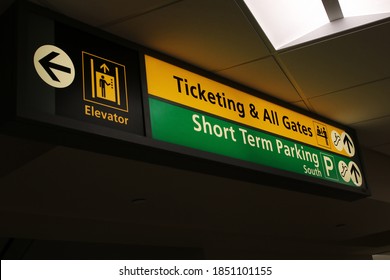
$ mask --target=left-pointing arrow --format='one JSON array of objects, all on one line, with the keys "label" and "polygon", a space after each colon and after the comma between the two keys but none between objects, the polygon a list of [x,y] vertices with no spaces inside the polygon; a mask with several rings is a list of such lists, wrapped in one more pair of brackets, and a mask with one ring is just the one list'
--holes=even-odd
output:
[{"label": "left-pointing arrow", "polygon": [[59,55],[59,53],[53,51],[47,55],[39,60],[39,62],[51,78],[55,81],[61,82],[60,81],[57,76],[56,76],[52,70],[53,69],[61,71],[67,73],[71,73],[71,69],[62,65],[56,64],[51,61]]},{"label": "left-pointing arrow", "polygon": [[33,59],[35,69],[40,78],[46,83],[51,86],[57,88],[63,88],[67,87],[72,84],[75,78],[76,71],[72,60],[65,51],[53,45],[42,45],[35,51]]}]

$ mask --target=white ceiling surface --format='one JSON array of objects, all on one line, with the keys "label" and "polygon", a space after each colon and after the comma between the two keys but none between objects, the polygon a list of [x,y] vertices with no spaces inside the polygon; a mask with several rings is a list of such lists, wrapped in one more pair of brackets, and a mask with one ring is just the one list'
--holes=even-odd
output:
[{"label": "white ceiling surface", "polygon": [[[368,180],[379,187],[374,190],[374,199],[364,200],[346,204],[340,201],[301,194],[240,182],[240,192],[234,180],[220,178],[162,167],[154,168],[150,165],[123,160],[122,165],[111,157],[73,150],[59,147],[52,150],[2,179],[8,187],[2,194],[1,209],[13,213],[12,218],[25,211],[38,216],[48,212],[55,216],[86,218],[92,222],[103,217],[108,220],[127,221],[129,213],[132,222],[145,225],[125,234],[136,234],[140,241],[146,239],[149,234],[141,230],[168,227],[178,229],[177,234],[184,234],[185,230],[199,233],[193,244],[208,242],[220,250],[224,249],[217,245],[238,238],[232,245],[248,248],[258,241],[255,236],[287,236],[311,240],[342,240],[388,230],[390,226],[382,213],[389,213],[390,195],[387,186],[390,157],[390,20],[323,41],[279,51],[272,50],[266,39],[253,28],[234,0],[183,0],[179,1],[157,0],[121,0],[101,1],[35,0],[41,5],[150,48],[161,52],[255,89],[356,128],[362,146],[381,153],[365,151]],[[28,201],[28,195],[21,202],[14,205],[3,198],[22,192],[39,198],[39,193],[48,194],[53,183],[64,192],[58,201]],[[134,174],[140,181],[147,180],[139,190],[137,185],[128,188],[115,170],[100,166],[101,159],[125,170],[137,170]],[[86,190],[74,195],[77,188],[67,188],[75,177],[65,174],[78,174]],[[205,241],[203,228],[211,228],[216,232],[227,232],[231,234]],[[138,196],[148,197],[147,204],[134,205],[125,203]],[[118,200],[114,209],[104,209],[105,199]],[[206,183],[215,187],[199,192],[198,186]],[[38,234],[46,234],[44,230],[57,230],[42,228],[29,227]],[[266,250],[267,244],[257,244],[253,250]],[[175,243],[175,236],[167,236],[173,232],[168,230],[161,238],[170,238]],[[169,184],[156,193],[156,186],[161,182]],[[40,178],[35,173],[48,170],[47,176]],[[379,158],[386,164],[376,168],[375,163]],[[21,182],[29,181],[38,188],[30,188]],[[57,168],[51,165],[59,158],[63,159]],[[243,241],[238,233],[245,233],[247,240]],[[214,199],[222,209],[214,209]],[[6,1],[0,3],[0,10],[6,6]],[[23,233],[23,223],[19,223],[19,230]],[[190,216],[194,222],[186,224]],[[75,205],[74,196],[80,197]],[[267,227],[258,222],[263,219]],[[348,224],[338,228],[335,224]],[[97,240],[102,233],[97,231]],[[118,240],[126,237],[114,236]],[[86,172],[79,172],[85,166]],[[57,182],[59,178],[63,178],[63,182]],[[104,182],[111,187],[106,189]],[[18,231],[15,225],[13,234]],[[178,194],[170,197],[171,192]],[[153,172],[153,176],[144,176]]]}]

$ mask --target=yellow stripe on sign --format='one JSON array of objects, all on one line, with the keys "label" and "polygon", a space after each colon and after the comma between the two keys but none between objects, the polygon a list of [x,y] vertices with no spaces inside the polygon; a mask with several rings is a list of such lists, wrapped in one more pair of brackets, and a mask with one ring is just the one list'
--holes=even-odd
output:
[{"label": "yellow stripe on sign", "polygon": [[149,56],[145,55],[146,70],[148,94],[155,96],[230,120],[301,142],[347,156],[353,156],[344,149],[342,139],[334,139],[338,135],[346,135],[343,130],[283,107],[238,90],[189,71]]}]

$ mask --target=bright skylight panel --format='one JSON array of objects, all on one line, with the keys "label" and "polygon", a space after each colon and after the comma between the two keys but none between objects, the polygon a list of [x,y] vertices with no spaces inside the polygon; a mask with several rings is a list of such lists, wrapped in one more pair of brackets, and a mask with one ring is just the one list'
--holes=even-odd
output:
[{"label": "bright skylight panel", "polygon": [[386,13],[390,13],[390,0],[339,0],[339,3],[345,17],[358,16],[374,14]]},{"label": "bright skylight panel", "polygon": [[279,49],[283,46],[305,35],[329,22],[329,20],[321,0],[244,0],[244,1],[259,24],[275,48],[275,49]]}]

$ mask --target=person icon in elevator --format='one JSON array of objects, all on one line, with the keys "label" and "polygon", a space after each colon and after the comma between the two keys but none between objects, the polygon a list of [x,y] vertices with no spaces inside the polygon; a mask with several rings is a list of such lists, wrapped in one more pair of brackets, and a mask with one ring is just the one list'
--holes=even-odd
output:
[{"label": "person icon in elevator", "polygon": [[99,85],[101,89],[102,97],[105,98],[106,98],[106,87],[107,85],[111,85],[111,83],[107,82],[104,77],[103,75],[102,75],[99,81]]}]

